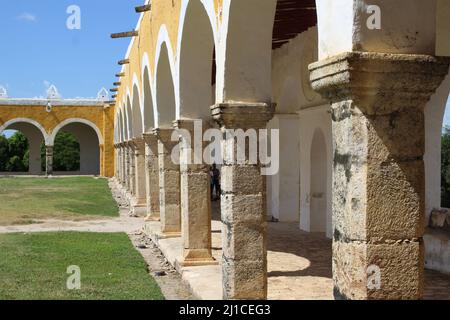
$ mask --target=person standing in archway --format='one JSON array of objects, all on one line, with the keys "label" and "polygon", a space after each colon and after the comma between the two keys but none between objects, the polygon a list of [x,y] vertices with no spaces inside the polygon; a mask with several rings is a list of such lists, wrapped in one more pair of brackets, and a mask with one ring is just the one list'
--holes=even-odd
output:
[{"label": "person standing in archway", "polygon": [[[214,163],[210,171],[211,179],[211,200],[214,201],[218,200],[220,197],[220,171],[217,167],[215,163]],[[214,192],[215,190],[215,194],[214,196]]]}]

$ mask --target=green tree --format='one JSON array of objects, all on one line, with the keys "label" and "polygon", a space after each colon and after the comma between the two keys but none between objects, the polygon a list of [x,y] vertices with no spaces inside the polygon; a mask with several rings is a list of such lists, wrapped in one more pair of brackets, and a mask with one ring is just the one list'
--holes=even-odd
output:
[{"label": "green tree", "polygon": [[8,162],[10,157],[9,154],[9,142],[7,138],[2,135],[0,135],[0,172],[5,172],[6,170],[6,166]]},{"label": "green tree", "polygon": [[8,139],[9,141],[9,151],[10,157],[16,156],[20,159],[23,159],[25,154],[28,149],[28,140],[25,135],[18,131],[17,131]]},{"label": "green tree", "polygon": [[[57,134],[55,140],[53,154],[53,171],[76,171],[80,170],[80,147],[78,142],[76,138],[73,134],[67,132],[61,131]],[[45,172],[45,146],[46,145],[42,144],[41,149],[42,168]]]},{"label": "green tree", "polygon": [[444,129],[441,139],[441,207],[450,207],[450,127],[446,126]]},{"label": "green tree", "polygon": [[0,171],[13,172],[24,172],[28,171],[28,160],[23,158],[27,152],[28,148],[28,141],[25,135],[17,131],[10,138],[6,139],[5,137],[1,136],[0,141]]},{"label": "green tree", "polygon": [[9,160],[6,167],[6,171],[11,172],[24,172],[28,171],[26,167],[24,165],[22,160],[19,156],[15,155],[9,159]]}]

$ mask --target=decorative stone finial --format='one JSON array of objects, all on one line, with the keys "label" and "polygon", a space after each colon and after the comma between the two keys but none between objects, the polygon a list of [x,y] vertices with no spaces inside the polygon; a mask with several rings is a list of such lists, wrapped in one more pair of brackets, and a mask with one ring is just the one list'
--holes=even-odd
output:
[{"label": "decorative stone finial", "polygon": [[98,93],[97,95],[97,99],[101,101],[107,101],[109,98],[109,94],[107,90],[103,87]]},{"label": "decorative stone finial", "polygon": [[50,99],[60,99],[61,97],[59,93],[58,92],[57,88],[53,85],[52,85],[48,88],[47,93],[47,98]]},{"label": "decorative stone finial", "polygon": [[2,86],[0,86],[0,99],[4,98],[2,99],[8,98],[7,92],[6,88],[5,88]]}]

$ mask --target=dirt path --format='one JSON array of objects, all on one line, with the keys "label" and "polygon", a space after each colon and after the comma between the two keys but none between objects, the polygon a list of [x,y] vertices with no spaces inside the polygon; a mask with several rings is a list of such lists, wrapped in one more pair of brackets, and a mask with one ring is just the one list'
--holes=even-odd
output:
[{"label": "dirt path", "polygon": [[129,209],[121,197],[120,193],[112,181],[110,180],[109,185],[112,191],[114,198],[119,204],[119,218],[107,218],[95,220],[84,220],[76,221],[52,219],[38,220],[34,224],[24,225],[0,226],[0,233],[23,233],[46,232],[65,231],[88,232],[102,232],[106,233],[111,232],[125,232],[129,234],[141,229],[145,220],[141,217],[129,217]]}]

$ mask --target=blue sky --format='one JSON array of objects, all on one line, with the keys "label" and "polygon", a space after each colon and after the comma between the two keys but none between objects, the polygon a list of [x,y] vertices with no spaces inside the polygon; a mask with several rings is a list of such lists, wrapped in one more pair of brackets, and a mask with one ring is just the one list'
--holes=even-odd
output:
[{"label": "blue sky", "polygon": [[[134,12],[134,7],[143,4],[145,0],[38,0],[15,0],[13,1],[2,1],[0,13],[0,29],[2,33],[0,40],[0,85],[7,88],[9,97],[23,98],[45,96],[46,90],[49,84],[55,84],[63,98],[94,97],[102,87],[109,89],[115,80],[114,76],[120,69],[116,62],[123,58],[129,43],[129,38],[111,40],[110,33],[133,30],[140,16]],[[81,10],[81,30],[70,30],[65,26],[69,15],[65,12],[70,5],[78,5]]]},{"label": "blue sky", "polygon": [[[123,58],[129,43],[129,39],[110,39],[110,33],[132,30],[135,26],[139,17],[134,10],[135,6],[143,4],[144,0],[19,0],[3,1],[0,12],[0,28],[2,32],[0,40],[0,85],[6,88],[10,97],[27,98],[45,96],[47,88],[50,84],[55,84],[63,98],[94,97],[102,87],[109,89],[115,80],[114,76],[120,69],[116,62]],[[81,30],[70,30],[65,26],[69,15],[66,11],[70,5],[78,5],[81,10]],[[444,123],[450,125],[450,100],[447,107]]]}]

